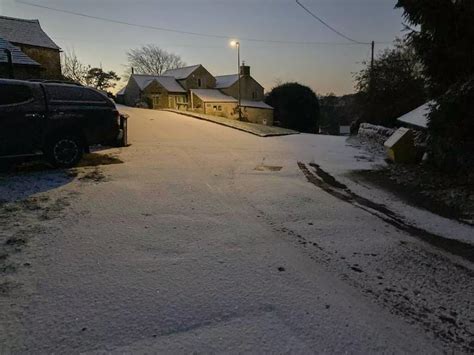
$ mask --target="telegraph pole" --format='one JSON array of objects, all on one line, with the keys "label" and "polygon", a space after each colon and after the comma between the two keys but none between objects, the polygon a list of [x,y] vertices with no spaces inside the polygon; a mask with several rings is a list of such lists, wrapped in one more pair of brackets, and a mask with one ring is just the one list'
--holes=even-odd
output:
[{"label": "telegraph pole", "polygon": [[372,121],[375,117],[374,110],[373,94],[374,90],[373,85],[374,87],[374,55],[375,43],[373,40],[371,43],[371,60],[370,73],[369,92],[370,112],[370,117]]}]

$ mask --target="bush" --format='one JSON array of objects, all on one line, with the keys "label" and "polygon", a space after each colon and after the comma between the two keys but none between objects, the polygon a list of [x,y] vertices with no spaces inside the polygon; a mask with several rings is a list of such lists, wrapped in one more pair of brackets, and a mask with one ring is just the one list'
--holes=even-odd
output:
[{"label": "bush", "polygon": [[319,118],[320,112],[318,99],[316,95],[310,88],[297,83],[288,83],[275,87],[267,96],[265,102],[274,108],[274,121],[279,123],[280,126],[302,132],[315,133],[319,132]]},{"label": "bush", "polygon": [[474,168],[474,75],[471,78],[463,83],[452,86],[448,92],[439,98],[429,114],[429,125],[430,137],[428,143],[428,150],[433,163],[439,168],[446,170],[451,170],[455,169],[468,170]]}]

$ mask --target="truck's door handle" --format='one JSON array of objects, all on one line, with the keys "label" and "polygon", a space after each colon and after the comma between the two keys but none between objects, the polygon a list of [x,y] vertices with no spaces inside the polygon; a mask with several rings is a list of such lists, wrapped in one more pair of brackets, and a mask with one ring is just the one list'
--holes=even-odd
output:
[{"label": "truck's door handle", "polygon": [[28,114],[25,114],[25,117],[30,118],[36,119],[37,118],[41,118],[42,116],[41,114],[37,113],[32,113]]}]

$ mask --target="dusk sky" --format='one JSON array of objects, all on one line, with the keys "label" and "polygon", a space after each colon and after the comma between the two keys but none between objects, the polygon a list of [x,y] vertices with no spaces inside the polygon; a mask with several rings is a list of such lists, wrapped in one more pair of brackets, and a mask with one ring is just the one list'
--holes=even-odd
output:
[{"label": "dusk sky", "polygon": [[[351,44],[315,20],[292,0],[90,0],[23,0],[29,3],[137,24],[194,32],[227,36],[238,39],[249,38],[303,42],[325,42],[311,45],[256,42],[241,40],[241,57],[251,68],[252,75],[268,90],[278,81],[295,81],[308,85],[319,94],[331,92],[338,94],[352,93],[354,89],[353,73],[361,68],[361,62],[370,58],[370,46]],[[40,20],[42,27],[64,51],[74,50],[82,62],[123,74],[127,63],[126,51],[144,44],[154,44],[166,50],[180,55],[188,65],[202,63],[213,75],[236,73],[236,51],[229,46],[229,40],[224,38],[210,38],[141,28],[102,21],[30,6],[14,0],[0,0],[0,15]],[[395,0],[301,0],[302,3],[334,27],[348,36],[362,42],[377,41],[376,50],[382,50],[395,38],[403,35],[401,11],[394,10]]]}]

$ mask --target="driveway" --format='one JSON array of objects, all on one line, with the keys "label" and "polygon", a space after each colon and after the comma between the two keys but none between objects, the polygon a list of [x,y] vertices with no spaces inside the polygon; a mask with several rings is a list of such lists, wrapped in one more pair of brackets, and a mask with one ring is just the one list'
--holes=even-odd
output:
[{"label": "driveway", "polygon": [[427,243],[371,211],[347,202],[310,182],[304,170],[316,165],[339,181],[348,183],[344,175],[348,170],[369,168],[379,161],[349,144],[344,137],[304,135],[264,138],[174,113],[121,107],[129,114],[130,147],[103,151],[121,159],[123,163],[66,172],[34,173],[2,179],[0,185],[4,203],[0,231],[10,241],[8,260],[13,269],[3,273],[5,290],[0,298],[0,353],[129,353],[252,352],[259,353],[410,352],[437,353],[449,350],[472,352],[474,275],[470,261]]}]

